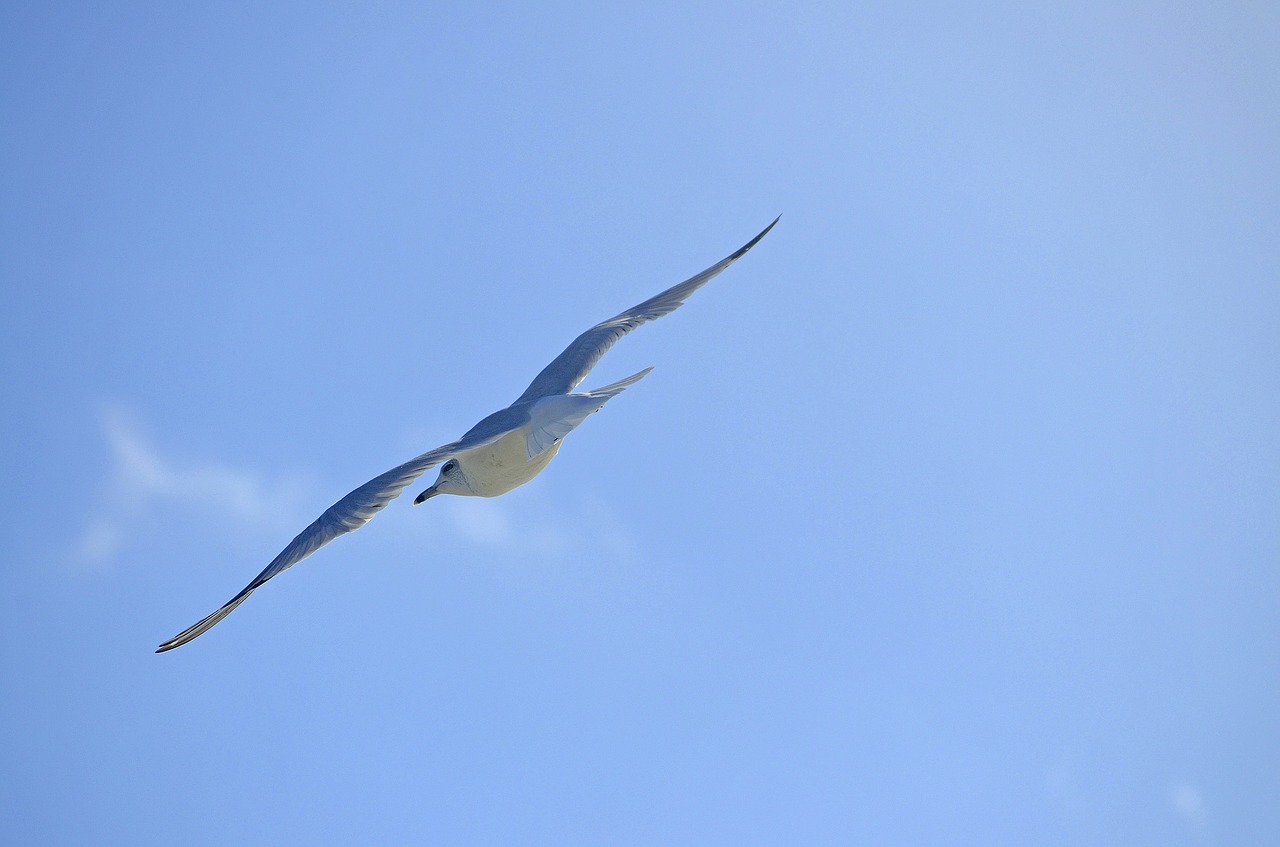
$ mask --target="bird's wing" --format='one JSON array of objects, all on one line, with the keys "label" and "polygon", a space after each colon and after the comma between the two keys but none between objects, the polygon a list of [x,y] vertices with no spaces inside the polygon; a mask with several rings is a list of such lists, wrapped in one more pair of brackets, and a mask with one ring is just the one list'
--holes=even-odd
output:
[{"label": "bird's wing", "polygon": [[199,636],[222,620],[260,586],[339,536],[360,528],[424,472],[454,454],[478,447],[501,436],[504,431],[491,427],[478,433],[474,430],[459,440],[427,452],[380,475],[352,491],[329,508],[317,519],[293,539],[252,582],[218,610],[159,646],[156,652],[164,652],[180,646]]},{"label": "bird's wing", "polygon": [[695,291],[723,271],[749,250],[772,229],[779,219],[775,219],[771,224],[737,251],[709,268],[616,316],[593,327],[576,338],[562,353],[540,372],[516,402],[529,401],[556,394],[566,394],[576,387],[601,357],[619,338],[639,326],[674,311]]}]

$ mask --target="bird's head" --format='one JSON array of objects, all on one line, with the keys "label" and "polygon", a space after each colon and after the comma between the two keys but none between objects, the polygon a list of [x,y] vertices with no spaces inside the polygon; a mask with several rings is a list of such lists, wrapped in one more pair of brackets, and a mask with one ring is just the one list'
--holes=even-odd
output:
[{"label": "bird's head", "polygon": [[445,494],[468,495],[472,494],[471,488],[457,459],[450,459],[441,466],[436,482],[418,495],[414,501],[415,506],[439,494]]}]

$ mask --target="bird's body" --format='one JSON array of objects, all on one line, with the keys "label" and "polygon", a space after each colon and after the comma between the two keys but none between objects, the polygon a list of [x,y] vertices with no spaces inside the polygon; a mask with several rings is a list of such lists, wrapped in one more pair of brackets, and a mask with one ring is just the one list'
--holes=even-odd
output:
[{"label": "bird's body", "polygon": [[469,484],[468,491],[454,493],[485,497],[497,497],[531,480],[546,467],[559,450],[562,442],[558,442],[531,459],[527,457],[524,434],[517,430],[503,436],[493,443],[458,454],[459,471]]},{"label": "bird's body", "polygon": [[570,393],[618,338],[640,325],[667,314],[682,305],[687,297],[747,252],[777,223],[777,219],[735,253],[691,278],[584,332],[541,372],[513,404],[484,418],[460,439],[423,454],[365,483],[334,504],[292,541],[249,585],[215,612],[157,648],[162,653],[189,642],[219,622],[261,585],[340,535],[358,529],[429,468],[442,465],[436,482],[414,499],[416,504],[439,494],[496,497],[529,481],[542,471],[561,448],[565,436],[610,399],[648,374],[650,368],[600,389],[579,393]]}]

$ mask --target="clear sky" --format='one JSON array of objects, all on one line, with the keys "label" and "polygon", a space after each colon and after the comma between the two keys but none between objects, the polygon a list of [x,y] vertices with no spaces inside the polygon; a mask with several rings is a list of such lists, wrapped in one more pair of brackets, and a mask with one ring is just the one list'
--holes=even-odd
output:
[{"label": "clear sky", "polygon": [[[6,3],[0,14],[0,468],[6,531],[0,544],[0,840],[7,844],[1088,845],[1273,845],[1280,842],[1280,11],[1274,3],[1107,3],[109,3]],[[235,594],[300,529],[349,489],[501,409],[581,330],[721,259],[781,213],[782,222],[757,248],[673,315],[630,334],[601,361],[586,388],[653,366],[653,373],[575,431],[544,475],[501,499],[397,500],[369,524],[271,582],[211,633],[168,655],[152,649]]]}]

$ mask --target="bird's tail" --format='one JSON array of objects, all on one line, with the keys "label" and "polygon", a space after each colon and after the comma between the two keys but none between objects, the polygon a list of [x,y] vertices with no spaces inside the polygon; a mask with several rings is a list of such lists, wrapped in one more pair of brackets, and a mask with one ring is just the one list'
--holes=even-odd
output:
[{"label": "bird's tail", "polygon": [[526,445],[527,457],[531,460],[562,439],[591,414],[599,410],[613,397],[648,374],[652,367],[612,384],[590,391],[567,395],[557,395],[541,399],[533,406],[530,426],[526,435]]},{"label": "bird's tail", "polygon": [[637,382],[648,374],[654,368],[648,367],[641,371],[609,385],[596,389],[584,392],[585,396],[593,398],[602,398],[606,400],[612,398],[631,385]]}]

